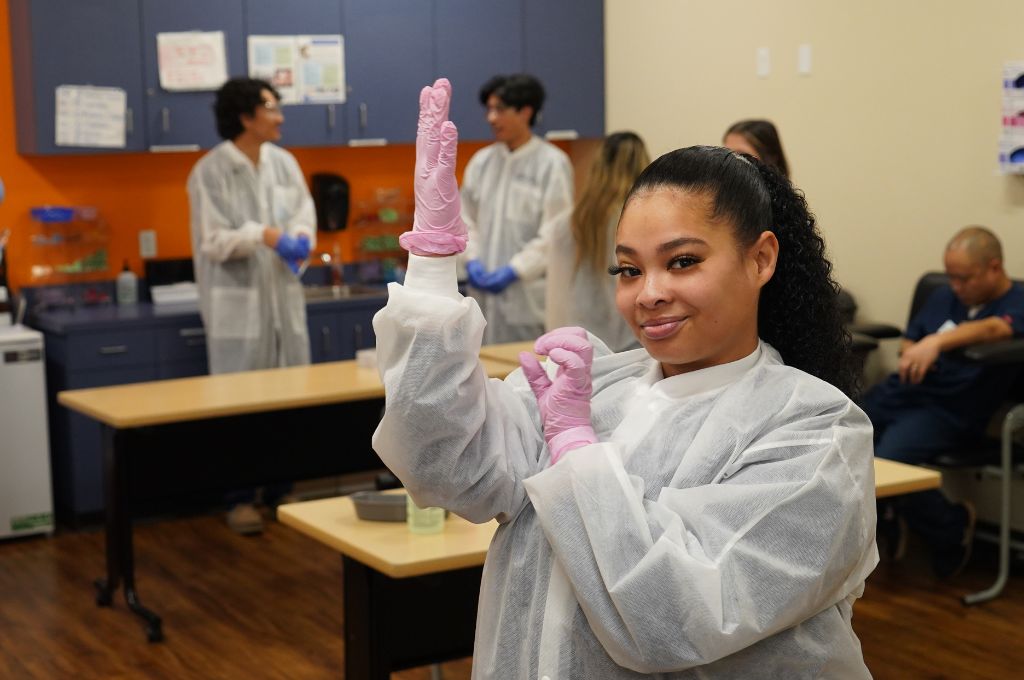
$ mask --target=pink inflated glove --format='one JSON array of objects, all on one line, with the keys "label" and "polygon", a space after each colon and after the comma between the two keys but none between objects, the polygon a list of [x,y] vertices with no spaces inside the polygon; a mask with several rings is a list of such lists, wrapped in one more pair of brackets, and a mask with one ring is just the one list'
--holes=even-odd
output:
[{"label": "pink inflated glove", "polygon": [[593,357],[593,348],[587,337],[586,331],[577,327],[567,327],[554,330],[540,337],[535,344],[535,353],[546,356],[558,365],[555,377],[552,381],[533,353],[520,352],[520,361],[524,374],[536,397],[541,416],[543,431],[554,465],[566,452],[598,441],[591,420],[591,402],[592,390],[591,373]]},{"label": "pink inflated glove", "polygon": [[464,251],[467,243],[467,229],[461,217],[461,204],[459,190],[455,177],[458,135],[455,125],[448,120],[451,85],[447,79],[442,78],[435,81],[433,86],[424,87],[420,94],[420,106],[416,145],[416,160],[414,184],[415,208],[413,230],[402,234],[399,240],[402,247],[415,255],[451,255]]}]

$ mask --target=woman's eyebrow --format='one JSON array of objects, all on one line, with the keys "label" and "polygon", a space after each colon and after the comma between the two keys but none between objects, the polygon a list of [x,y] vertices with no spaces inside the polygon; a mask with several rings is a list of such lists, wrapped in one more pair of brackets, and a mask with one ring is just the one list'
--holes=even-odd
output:
[{"label": "woman's eyebrow", "polygon": [[[694,237],[682,237],[659,245],[656,249],[658,253],[662,253],[673,250],[681,246],[694,245],[706,246],[707,242],[702,239]],[[616,254],[636,255],[636,250],[628,246],[619,244],[615,248]]]}]

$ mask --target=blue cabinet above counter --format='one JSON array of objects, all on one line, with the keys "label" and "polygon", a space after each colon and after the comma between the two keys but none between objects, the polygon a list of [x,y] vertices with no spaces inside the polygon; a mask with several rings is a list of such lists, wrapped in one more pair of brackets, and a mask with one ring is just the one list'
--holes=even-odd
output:
[{"label": "blue cabinet above counter", "polygon": [[[451,78],[455,90],[451,114],[465,141],[491,139],[477,95],[480,87],[490,76],[527,71],[540,77],[549,96],[536,131],[559,138],[598,137],[604,135],[604,3],[579,0],[291,0],[287,4],[266,0],[98,0],[70,3],[65,0],[9,0],[12,60],[19,153],[43,155],[205,149],[217,144],[212,91],[167,91],[160,84],[156,37],[158,33],[198,30],[223,32],[228,77],[248,74],[248,36],[342,34],[347,98],[346,102],[286,105],[282,144],[286,146],[325,146],[406,143],[414,139],[418,89],[440,75]],[[61,86],[112,88],[125,92],[125,146],[85,146],[56,140],[56,91]]]}]

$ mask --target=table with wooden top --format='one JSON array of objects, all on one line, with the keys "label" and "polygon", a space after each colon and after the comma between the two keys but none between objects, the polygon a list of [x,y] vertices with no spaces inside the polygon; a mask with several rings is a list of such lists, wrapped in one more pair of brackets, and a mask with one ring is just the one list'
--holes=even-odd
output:
[{"label": "table with wooden top", "polygon": [[[140,498],[148,499],[185,487],[194,492],[219,493],[271,483],[322,477],[378,469],[384,466],[370,447],[370,437],[379,419],[385,392],[376,370],[357,367],[355,360],[305,366],[140,383],[59,392],[58,403],[99,421],[102,427],[105,495],[106,577],[95,581],[99,606],[108,606],[121,583],[129,609],[143,620],[149,641],[162,640],[161,618],[142,605],[135,585],[132,534],[133,504]],[[505,377],[514,367],[507,363],[483,358],[482,366],[489,377]]]},{"label": "table with wooden top", "polygon": [[474,524],[450,514],[441,533],[429,535],[412,534],[404,522],[360,521],[350,498],[341,497],[283,505],[278,508],[278,520],[341,553],[344,597],[345,678],[386,680],[393,671],[471,656],[483,561],[498,523]]},{"label": "table with wooden top", "polygon": [[[404,523],[364,521],[357,518],[351,498],[341,497],[283,505],[278,508],[279,521],[338,551],[342,556],[344,589],[345,677],[386,679],[392,671],[471,655],[482,566],[497,522],[475,525],[451,514],[442,533],[425,536],[410,533]],[[874,462],[876,497],[886,497],[939,487],[941,476],[934,470],[876,458]]]}]

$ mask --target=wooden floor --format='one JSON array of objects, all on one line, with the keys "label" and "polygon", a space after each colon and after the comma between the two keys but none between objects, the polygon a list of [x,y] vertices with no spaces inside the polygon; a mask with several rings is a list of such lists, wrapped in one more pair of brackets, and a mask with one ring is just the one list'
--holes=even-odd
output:
[{"label": "wooden floor", "polygon": [[[112,610],[94,606],[90,582],[103,571],[103,536],[98,531],[0,542],[0,677],[6,680],[75,678],[167,680],[257,678],[294,680],[340,678],[343,672],[340,560],[334,552],[281,525],[271,524],[261,537],[243,538],[230,533],[219,516],[165,520],[139,526],[136,531],[137,579],[143,602],[164,617],[165,643],[147,644],[141,628],[119,598]],[[1018,572],[1001,600],[967,609],[956,598],[988,583],[994,563],[994,550],[980,550],[967,572],[951,583],[935,583],[919,559],[879,567],[869,580],[866,595],[856,606],[854,621],[869,667],[876,678],[1015,678],[1024,666],[1024,576]],[[469,659],[443,665],[445,680],[469,679]],[[393,674],[393,680],[425,680],[431,676],[426,667]]]}]

